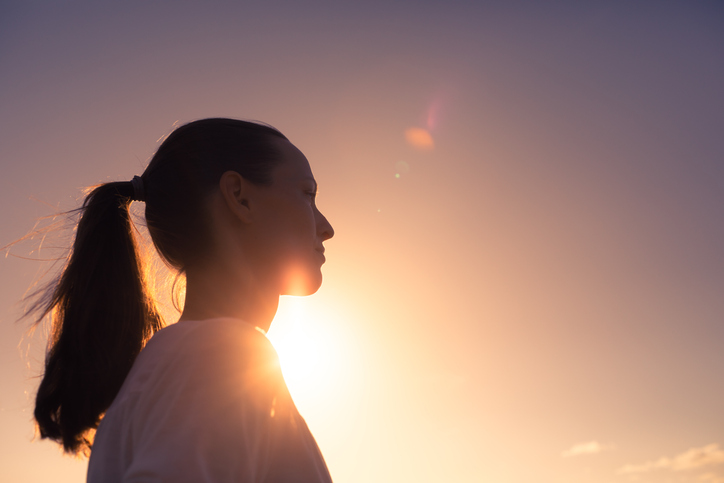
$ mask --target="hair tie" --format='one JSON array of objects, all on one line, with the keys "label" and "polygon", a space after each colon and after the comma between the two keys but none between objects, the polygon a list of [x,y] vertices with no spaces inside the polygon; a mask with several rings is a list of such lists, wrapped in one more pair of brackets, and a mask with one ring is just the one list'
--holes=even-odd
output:
[{"label": "hair tie", "polygon": [[130,182],[133,188],[133,195],[131,199],[133,201],[145,201],[145,192],[142,178],[138,176],[134,176]]}]

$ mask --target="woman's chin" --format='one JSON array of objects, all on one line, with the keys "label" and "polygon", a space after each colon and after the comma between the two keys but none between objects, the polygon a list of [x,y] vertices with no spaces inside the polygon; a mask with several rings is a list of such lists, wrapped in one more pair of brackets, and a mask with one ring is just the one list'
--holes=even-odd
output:
[{"label": "woman's chin", "polygon": [[301,296],[306,296],[311,295],[317,292],[321,286],[322,282],[322,276],[320,271],[314,276],[300,277],[298,276],[294,277],[286,283],[284,288],[281,293],[281,295]]}]

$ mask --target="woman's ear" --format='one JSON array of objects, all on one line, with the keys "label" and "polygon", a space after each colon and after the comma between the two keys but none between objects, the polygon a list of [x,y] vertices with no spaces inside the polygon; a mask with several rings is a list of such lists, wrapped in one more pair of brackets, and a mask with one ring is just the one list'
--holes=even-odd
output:
[{"label": "woman's ear", "polygon": [[240,221],[247,223],[251,222],[251,215],[249,207],[249,196],[252,190],[251,183],[235,171],[227,171],[220,177],[219,185],[222,196],[227,207]]}]

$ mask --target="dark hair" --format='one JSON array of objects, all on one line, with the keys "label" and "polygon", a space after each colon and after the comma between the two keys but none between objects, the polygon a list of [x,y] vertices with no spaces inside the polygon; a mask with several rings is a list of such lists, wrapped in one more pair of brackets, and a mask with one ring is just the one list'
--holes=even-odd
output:
[{"label": "dark hair", "polygon": [[[89,453],[95,428],[117,394],[136,357],[150,337],[164,325],[144,278],[143,263],[136,246],[129,210],[131,199],[139,196],[131,182],[112,182],[97,186],[84,200],[74,242],[66,265],[56,280],[40,293],[34,307],[40,312],[39,320],[51,313],[52,327],[43,377],[38,389],[34,414],[41,437],[56,440],[69,453]],[[271,184],[271,171],[281,161],[274,139],[287,139],[272,126],[246,121],[215,118],[195,121],[177,128],[161,145],[142,176],[146,206],[145,213],[147,226],[155,247],[166,262],[181,273],[191,264],[201,260],[208,249],[207,198],[217,186],[222,173],[233,170],[257,185]]]}]

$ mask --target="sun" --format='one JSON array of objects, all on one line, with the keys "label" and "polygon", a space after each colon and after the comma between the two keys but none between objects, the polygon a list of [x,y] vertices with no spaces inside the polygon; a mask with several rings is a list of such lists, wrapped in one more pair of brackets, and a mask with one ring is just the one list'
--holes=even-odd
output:
[{"label": "sun", "polygon": [[284,378],[293,397],[298,404],[310,403],[314,400],[329,397],[344,359],[339,352],[339,342],[327,329],[323,314],[311,310],[306,297],[286,296],[281,299],[279,310],[269,331],[268,336],[278,353]]}]

